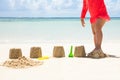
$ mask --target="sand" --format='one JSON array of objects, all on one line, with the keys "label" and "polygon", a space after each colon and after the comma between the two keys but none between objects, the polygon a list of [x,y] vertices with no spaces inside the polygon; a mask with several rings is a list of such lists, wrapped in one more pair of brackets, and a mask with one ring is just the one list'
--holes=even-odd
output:
[{"label": "sand", "polygon": [[26,68],[31,67],[42,65],[44,63],[41,61],[36,61],[29,58],[26,58],[25,56],[21,56],[23,57],[19,57],[18,59],[10,59],[5,61],[2,65],[3,66],[16,69],[22,68]]},{"label": "sand", "polygon": [[[42,61],[44,61],[44,64],[39,66],[36,66],[28,68],[23,68],[17,69],[0,66],[0,75],[1,73],[0,79],[3,80],[120,80],[120,58],[106,58],[100,59],[82,58],[78,58],[76,57],[72,58],[68,58],[68,56],[71,44],[48,44],[48,43],[46,44],[9,44],[0,45],[0,64],[5,61],[8,57],[9,49],[12,48],[21,48],[24,56],[28,57],[29,59],[30,49],[31,47],[35,46],[42,47],[42,52],[44,57],[44,55],[50,56],[50,58]],[[103,44],[103,51],[105,51],[108,55],[108,53],[113,55],[120,56],[120,46],[118,42],[116,43],[111,42],[109,43]],[[54,45],[59,46],[57,45],[64,46],[65,52],[65,57],[61,58],[53,58],[52,55],[53,55],[52,53],[54,46]],[[84,44],[86,52],[87,53],[91,51],[93,49],[94,45],[86,43],[87,44]],[[80,44],[74,44],[74,43],[71,45],[76,46],[80,46]]]},{"label": "sand", "polygon": [[78,58],[51,58],[47,60],[45,60],[43,65],[29,68],[23,69],[14,69],[0,66],[0,72],[2,75],[0,78],[2,80],[34,80],[40,80],[38,79],[45,80],[81,80],[79,79],[86,80],[120,80],[120,75],[119,77],[120,71],[120,59],[113,58],[99,59],[94,59]]}]

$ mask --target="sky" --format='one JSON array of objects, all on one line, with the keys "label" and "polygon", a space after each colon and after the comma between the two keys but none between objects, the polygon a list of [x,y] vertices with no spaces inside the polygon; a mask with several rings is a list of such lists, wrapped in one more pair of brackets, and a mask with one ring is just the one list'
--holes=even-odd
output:
[{"label": "sky", "polygon": [[[80,17],[81,10],[82,8],[82,0],[0,0],[0,17]],[[108,11],[108,14],[112,17],[120,17],[120,0],[104,0]],[[87,17],[89,17],[89,14],[87,14]]]}]

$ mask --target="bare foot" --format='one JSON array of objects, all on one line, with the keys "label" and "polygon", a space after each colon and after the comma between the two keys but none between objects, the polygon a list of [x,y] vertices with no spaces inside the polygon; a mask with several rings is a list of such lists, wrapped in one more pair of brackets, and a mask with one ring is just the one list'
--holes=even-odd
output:
[{"label": "bare foot", "polygon": [[96,50],[95,48],[92,52],[88,53],[88,57],[93,58],[104,58],[108,56],[100,49],[98,49]]}]

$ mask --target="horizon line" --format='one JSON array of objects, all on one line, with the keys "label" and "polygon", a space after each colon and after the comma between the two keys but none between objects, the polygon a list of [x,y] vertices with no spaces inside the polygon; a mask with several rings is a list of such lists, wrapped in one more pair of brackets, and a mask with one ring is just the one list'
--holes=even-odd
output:
[{"label": "horizon line", "polygon": [[[35,19],[33,18],[38,19],[36,18],[40,19],[39,18],[43,19],[41,18],[46,19],[44,18],[48,19],[51,18],[55,19],[59,18],[57,19],[67,18],[71,19],[69,18],[75,19],[73,18],[77,19],[78,18],[79,19],[81,17],[70,17],[66,16],[64,17],[0,17],[1,18],[16,18],[20,19],[25,18],[30,18],[31,20],[31,18]],[[112,18],[120,18],[120,17],[109,17]],[[86,19],[89,18],[91,17],[86,17]]]}]

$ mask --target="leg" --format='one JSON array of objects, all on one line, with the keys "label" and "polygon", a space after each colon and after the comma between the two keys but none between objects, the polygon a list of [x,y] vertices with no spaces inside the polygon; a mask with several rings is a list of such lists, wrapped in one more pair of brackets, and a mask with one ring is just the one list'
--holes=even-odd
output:
[{"label": "leg", "polygon": [[94,37],[95,50],[100,49],[101,49],[102,40],[103,36],[102,31],[102,27],[104,26],[105,22],[105,20],[101,19],[97,19],[97,21],[90,26],[92,26],[92,30]]},{"label": "leg", "polygon": [[94,34],[96,42],[95,47],[97,49],[101,49],[102,39],[103,38],[102,27],[104,26],[105,22],[105,20],[101,19],[97,19],[97,20],[94,27],[95,32],[95,36]]},{"label": "leg", "polygon": [[[96,43],[97,39],[96,41],[95,31],[94,27],[97,25],[93,24],[91,26],[93,35],[94,43],[96,49],[96,47],[97,41]],[[95,49],[92,51],[93,52]]]},{"label": "leg", "polygon": [[91,25],[93,34],[94,36],[94,40],[95,48],[92,52],[88,54],[88,57],[97,58],[102,58],[107,56],[103,53],[103,52],[101,48],[102,40],[103,36],[102,31],[102,27],[104,26],[105,22],[105,20],[101,19],[97,19],[97,21]]}]

